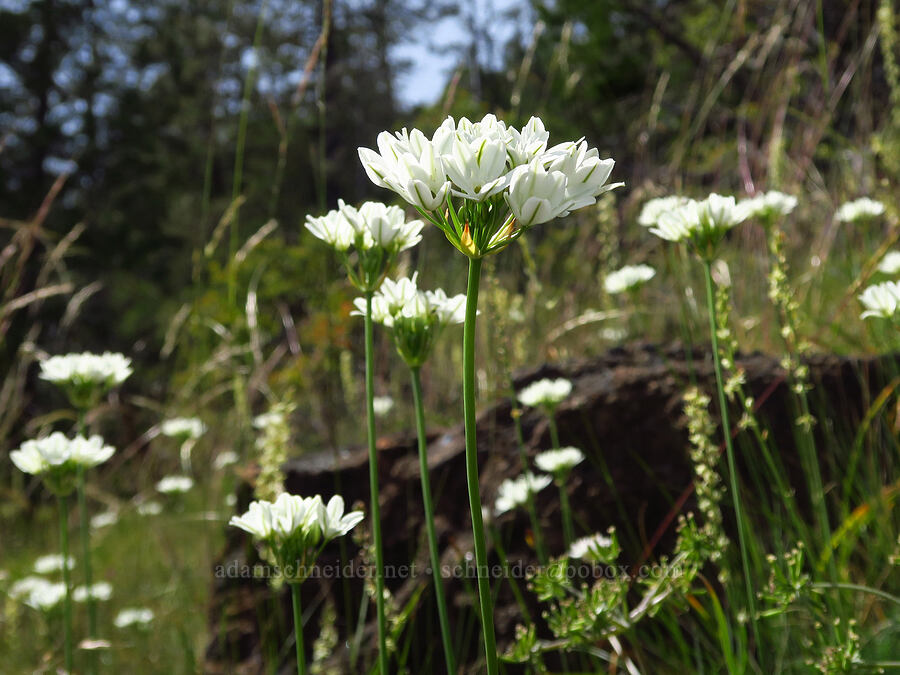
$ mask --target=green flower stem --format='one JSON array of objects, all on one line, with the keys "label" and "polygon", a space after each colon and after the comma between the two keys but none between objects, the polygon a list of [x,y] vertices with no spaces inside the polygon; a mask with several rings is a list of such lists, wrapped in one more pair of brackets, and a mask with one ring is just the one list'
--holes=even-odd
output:
[{"label": "green flower stem", "polygon": [[64,632],[65,666],[67,672],[73,672],[72,616],[72,608],[71,587],[69,567],[68,516],[68,505],[65,497],[58,497],[60,546],[63,559],[62,571],[66,592],[64,602]]},{"label": "green flower stem", "polygon": [[563,525],[564,540],[567,551],[574,539],[574,529],[571,509],[567,491],[565,477],[560,476],[556,481],[560,496],[560,501]]},{"label": "green flower stem", "polygon": [[457,672],[448,616],[443,579],[441,573],[441,564],[434,521],[434,509],[431,491],[427,457],[427,442],[420,372],[419,367],[411,367],[413,396],[415,409],[421,484],[425,516],[426,529],[434,579],[435,594],[438,611],[447,672],[452,674]]},{"label": "green flower stem", "polygon": [[305,675],[306,671],[305,654],[303,635],[303,628],[300,593],[300,583],[290,583],[292,600],[293,614],[297,667],[298,675]]},{"label": "green flower stem", "polygon": [[561,446],[559,440],[558,430],[555,419],[556,408],[554,407],[546,411],[548,417],[549,431],[551,439],[552,449],[559,449]]},{"label": "green flower stem", "polygon": [[747,599],[747,607],[757,649],[761,648],[753,589],[750,577],[750,569],[745,537],[746,526],[742,508],[738,485],[737,472],[731,435],[731,431],[718,346],[718,327],[710,259],[703,259],[706,284],[711,340],[721,418],[725,442],[730,481],[730,486],[738,533],[738,537]]},{"label": "green flower stem", "polygon": [[480,497],[476,434],[475,367],[475,334],[478,297],[482,259],[470,257],[468,275],[463,347],[463,387],[467,482],[473,532],[481,619],[486,657],[486,671],[488,675],[497,675],[499,668],[494,629],[490,582],[488,574],[486,544]]},{"label": "green flower stem", "polygon": [[[85,585],[90,589],[93,582],[90,542],[90,527],[86,505],[85,482],[86,484],[84,467],[79,467],[77,477],[77,497],[80,520],[80,535],[83,561],[82,561],[85,581]],[[88,593],[87,603],[89,622],[89,637],[94,639],[97,635],[97,625],[96,604],[92,593]]]},{"label": "green flower stem", "polygon": [[376,601],[378,636],[378,662],[380,675],[388,675],[387,638],[384,599],[384,568],[379,499],[379,490],[374,407],[374,347],[372,309],[372,291],[367,291],[365,295],[366,301],[366,313],[364,318],[365,338],[367,428],[371,503],[371,517],[376,570],[375,571]]}]

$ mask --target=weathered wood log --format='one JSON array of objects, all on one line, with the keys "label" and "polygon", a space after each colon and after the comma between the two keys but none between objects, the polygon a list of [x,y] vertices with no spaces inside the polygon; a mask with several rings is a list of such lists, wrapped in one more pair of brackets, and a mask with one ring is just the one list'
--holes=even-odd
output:
[{"label": "weathered wood log", "polygon": [[[643,545],[665,520],[677,498],[690,486],[692,477],[682,410],[682,394],[691,383],[712,394],[715,384],[709,355],[646,346],[617,349],[587,362],[543,366],[517,375],[517,389],[543,377],[567,377],[574,383],[573,395],[558,408],[557,419],[561,444],[580,447],[589,458],[572,473],[569,492],[579,532],[605,531],[610,525],[634,533],[641,546],[625,545],[624,559],[637,562]],[[288,593],[273,592],[266,582],[233,575],[236,570],[257,560],[253,548],[240,532],[231,528],[215,581],[209,617],[211,635],[204,672],[263,672],[262,663],[276,658],[289,672],[291,648],[282,644],[290,626]],[[401,607],[429,580],[425,550],[415,437],[381,438],[378,447],[387,586]],[[808,359],[821,446],[839,454],[833,431],[835,427],[855,428],[874,397],[897,367],[893,357],[863,358],[815,356]],[[459,564],[471,559],[471,538],[465,472],[462,424],[429,434],[429,459],[443,560],[457,574],[468,569]],[[747,390],[762,402],[759,412],[781,452],[801,504],[807,504],[794,443],[792,398],[777,358],[754,353],[738,361],[746,372]],[[326,597],[334,601],[341,646],[329,661],[339,672],[364,672],[365,654],[354,667],[348,661],[358,622],[363,590],[361,548],[348,540],[348,553],[354,566],[350,578],[315,578],[303,585],[304,603],[313,616],[307,623],[307,646],[319,635],[318,609]],[[367,453],[361,448],[305,455],[287,463],[285,487],[290,493],[331,495],[337,491],[363,508],[369,497]],[[477,422],[483,503],[492,505],[499,482],[522,473],[509,400],[483,407]],[[414,615],[410,662],[430,665],[420,672],[442,672],[441,647],[433,604],[428,593]],[[473,579],[447,578],[452,623],[463,633],[468,625],[471,639],[461,647],[460,662],[473,669],[479,654],[472,592]],[[492,526],[501,536],[509,563],[536,563],[527,514],[519,512],[502,515]],[[535,498],[550,554],[564,552],[558,496],[550,487]],[[500,644],[508,642],[522,616],[508,584],[501,584],[494,615]],[[537,410],[524,409],[520,418],[528,456],[550,447],[548,423]],[[323,554],[320,565],[332,571],[341,564],[340,549],[333,543]],[[668,527],[656,544],[655,556],[669,549],[674,538],[674,527]],[[374,621],[369,620],[361,633],[363,652],[373,648]],[[260,635],[260,622],[277,636],[270,650]],[[245,484],[240,491],[239,508],[250,500],[250,487]],[[415,561],[418,574],[409,575],[409,561]],[[524,578],[516,581],[528,599]],[[500,561],[492,545],[492,564]],[[536,605],[531,605],[532,616],[540,616]]]}]

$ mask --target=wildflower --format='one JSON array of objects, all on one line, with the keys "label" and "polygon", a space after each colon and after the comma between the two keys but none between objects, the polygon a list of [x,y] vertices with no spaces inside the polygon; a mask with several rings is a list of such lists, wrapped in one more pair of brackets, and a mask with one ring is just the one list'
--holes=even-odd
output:
[{"label": "wildflower", "polygon": [[854,223],[879,216],[884,213],[885,208],[883,203],[867,197],[863,197],[856,200],[850,201],[843,204],[839,207],[835,214],[835,219],[840,222]]},{"label": "wildflower", "polygon": [[867,287],[859,297],[860,301],[866,309],[861,315],[862,319],[876,317],[889,319],[895,317],[900,301],[900,283],[888,281]]},{"label": "wildflower", "polygon": [[13,583],[10,587],[7,592],[10,597],[17,600],[21,599],[28,595],[37,587],[51,583],[44,578],[36,576],[27,576]]},{"label": "wildflower", "polygon": [[20,596],[23,602],[27,605],[37,610],[47,612],[52,610],[58,606],[64,599],[66,595],[66,585],[63,583],[54,583],[42,579],[30,582],[28,590],[25,594]]},{"label": "wildflower", "polygon": [[139,503],[136,508],[137,514],[144,516],[150,516],[159,515],[163,509],[162,505],[158,502],[152,500]]},{"label": "wildflower", "polygon": [[569,557],[596,563],[608,563],[613,561],[618,557],[619,547],[613,532],[608,535],[598,533],[577,539],[570,546],[567,553]]},{"label": "wildflower", "polygon": [[663,239],[675,242],[688,242],[704,260],[711,260],[719,244],[728,231],[748,218],[749,210],[746,204],[738,204],[733,196],[723,196],[713,193],[701,201],[691,200],[673,211],[663,213],[659,218],[658,225],[649,231]]},{"label": "wildflower", "polygon": [[201,437],[207,431],[207,426],[198,418],[172,418],[161,423],[160,431],[166,436],[178,439],[183,441],[190,440],[195,440]]},{"label": "wildflower", "polygon": [[878,265],[878,271],[890,275],[895,275],[900,273],[900,251],[888,251]]},{"label": "wildflower", "polygon": [[[307,216],[306,228],[315,236],[332,246],[340,255],[351,282],[361,292],[372,292],[378,288],[399,253],[421,242],[421,231],[425,224],[418,220],[407,221],[401,208],[376,202],[366,202],[357,209],[339,200],[337,209],[319,217]],[[351,247],[356,251],[356,259],[351,261],[349,251]]]},{"label": "wildflower", "polygon": [[91,518],[90,523],[91,528],[96,529],[101,529],[115,524],[118,520],[119,516],[117,511],[111,510],[110,511],[102,512],[95,515]]},{"label": "wildflower", "polygon": [[655,276],[655,269],[647,265],[642,264],[633,266],[629,265],[625,266],[618,270],[607,275],[604,281],[604,287],[607,293],[612,294],[616,294],[637,288],[651,279]]},{"label": "wildflower", "polygon": [[[403,278],[397,281],[386,279],[382,287],[372,298],[372,319],[390,328],[395,345],[404,361],[412,367],[419,367],[426,361],[438,336],[447,325],[463,323],[465,316],[465,295],[457,295],[449,298],[443,290],[425,291],[417,289],[415,273],[412,278]],[[354,302],[357,309],[352,313],[363,316],[366,309],[366,298],[357,298]]]},{"label": "wildflower", "polygon": [[127,608],[121,610],[115,617],[113,622],[116,627],[121,629],[132,626],[144,627],[154,620],[155,616],[153,611],[147,608]]},{"label": "wildflower", "polygon": [[494,508],[495,515],[499,515],[526,504],[528,500],[529,494],[534,494],[542,490],[552,482],[552,477],[544,475],[537,475],[527,472],[515,479],[506,479],[499,486]]},{"label": "wildflower", "polygon": [[131,361],[122,354],[106,352],[99,355],[86,352],[53,356],[41,362],[40,378],[60,386],[67,394],[73,406],[81,410],[87,409],[93,406],[99,397],[128,378],[132,372]]},{"label": "wildflower", "polygon": [[660,218],[664,213],[673,211],[682,206],[690,201],[687,197],[679,196],[667,196],[658,198],[651,199],[645,203],[638,217],[638,223],[645,227],[656,227]]},{"label": "wildflower", "polygon": [[561,378],[553,380],[544,378],[531,384],[520,391],[518,397],[521,403],[527,406],[534,407],[554,408],[569,396],[573,388],[571,381]]},{"label": "wildflower", "polygon": [[[57,554],[48,554],[40,557],[36,559],[32,569],[38,574],[50,574],[62,570],[64,562],[64,556]],[[74,568],[74,560],[69,557],[67,566],[70,570]]]},{"label": "wildflower", "polygon": [[796,197],[775,190],[762,193],[742,201],[741,205],[746,209],[748,218],[758,218],[767,222],[779,216],[785,216],[789,214],[796,208],[798,201]]},{"label": "wildflower", "polygon": [[112,595],[112,588],[110,584],[106,582],[97,582],[90,586],[80,586],[75,588],[73,592],[72,597],[75,602],[86,602],[89,598],[98,601],[108,601]]},{"label": "wildflower", "polygon": [[80,436],[70,439],[60,432],[54,432],[48,437],[24,442],[20,448],[11,452],[9,457],[15,466],[25,473],[41,476],[54,494],[65,495],[72,491],[78,471],[98,465],[108,460],[116,452],[112,446],[105,445],[103,439],[97,435],[87,438]]},{"label": "wildflower", "polygon": [[194,485],[194,480],[187,476],[175,475],[167,476],[160,480],[156,485],[156,490],[163,494],[184,493],[190,490]]},{"label": "wildflower", "polygon": [[329,501],[325,507],[320,513],[320,523],[323,537],[327,541],[346,534],[364,519],[364,513],[360,511],[355,511],[344,515],[344,502],[342,497],[335,495]]},{"label": "wildflower", "polygon": [[376,417],[384,417],[392,410],[395,404],[393,398],[389,396],[377,396],[373,398],[373,406]]},{"label": "wildflower", "polygon": [[566,474],[573,468],[584,460],[584,455],[579,449],[572,447],[564,447],[539,453],[535,458],[535,463],[538,468],[547,473],[555,475]]},{"label": "wildflower", "polygon": [[221,470],[238,462],[239,461],[239,457],[237,453],[233,451],[224,451],[217,455],[213,463],[214,468],[217,470]]}]

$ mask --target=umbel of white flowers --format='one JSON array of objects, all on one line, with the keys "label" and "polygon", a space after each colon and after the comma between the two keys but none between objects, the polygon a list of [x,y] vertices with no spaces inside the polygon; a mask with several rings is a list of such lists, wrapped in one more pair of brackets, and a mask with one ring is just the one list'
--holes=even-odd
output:
[{"label": "umbel of white flowers", "polygon": [[748,218],[756,218],[768,224],[772,223],[777,217],[789,215],[796,207],[799,200],[795,197],[782,192],[772,190],[741,201],[742,208],[746,209]]},{"label": "umbel of white flowers", "polygon": [[883,274],[892,275],[896,275],[900,270],[900,251],[895,250],[887,252],[879,263],[877,270]]},{"label": "umbel of white flowers", "polygon": [[183,441],[199,439],[206,431],[207,427],[203,421],[196,417],[188,418],[177,417],[163,421],[160,426],[160,430],[163,435]]},{"label": "umbel of white flowers", "polygon": [[407,221],[402,209],[376,202],[365,202],[358,210],[338,199],[339,208],[319,217],[306,216],[306,228],[315,236],[333,247],[338,253],[354,286],[362,292],[374,292],[381,284],[400,252],[412,247],[421,241],[421,233],[424,223],[420,220]]},{"label": "umbel of white flowers", "polygon": [[648,265],[643,264],[639,265],[627,265],[607,275],[604,281],[604,288],[608,294],[617,294],[638,288],[655,276],[655,272],[654,268]]},{"label": "umbel of white flowers", "polygon": [[551,412],[564,400],[569,396],[573,388],[572,382],[564,378],[552,379],[545,378],[532,383],[519,392],[518,397],[521,403],[530,407],[540,407]]},{"label": "umbel of white flowers", "polygon": [[688,243],[703,261],[711,261],[715,255],[721,241],[732,228],[747,219],[751,209],[744,203],[737,203],[733,196],[723,196],[713,193],[701,201],[691,200],[673,210],[660,214],[657,225],[649,230],[664,240]]},{"label": "umbel of white flowers", "polygon": [[562,448],[545,451],[538,454],[535,458],[535,464],[539,469],[560,479],[564,479],[573,468],[579,464],[585,459],[584,455],[579,449],[570,446]]},{"label": "umbel of white flowers", "polygon": [[49,612],[57,607],[64,600],[66,593],[66,586],[63,582],[55,583],[39,577],[24,577],[12,585],[7,593],[14,599],[20,600],[25,604],[39,611]]},{"label": "umbel of white flowers", "polygon": [[307,498],[283,493],[273,502],[265,501],[255,501],[250,504],[247,512],[240,516],[233,516],[229,524],[247,532],[268,548],[289,583],[300,583],[306,579],[322,548],[330,541],[345,534],[362,521],[364,515],[360,510],[344,514],[344,502],[341,496],[333,496],[326,505],[319,495]]},{"label": "umbel of white flowers", "polygon": [[900,305],[900,282],[888,281],[867,287],[859,297],[860,301],[866,309],[861,315],[862,319],[871,318],[897,319]]},{"label": "umbel of white flowers", "polygon": [[[393,340],[400,355],[410,367],[417,368],[424,364],[431,352],[437,338],[446,326],[464,323],[466,296],[461,294],[449,298],[443,290],[423,291],[416,286],[417,273],[410,278],[402,278],[396,281],[387,278],[372,298],[372,320],[391,329]],[[366,310],[366,298],[357,298],[354,302],[357,309],[352,314],[364,315]]]},{"label": "umbel of white flowers", "polygon": [[99,355],[86,352],[54,356],[40,362],[41,371],[39,377],[55,384],[65,391],[72,405],[79,410],[85,410],[95,405],[98,399],[113,387],[125,381],[132,374],[131,361],[120,353],[105,352]]},{"label": "umbel of white flowers", "polygon": [[611,563],[617,559],[620,551],[614,530],[611,528],[608,535],[598,533],[575,540],[570,546],[568,553],[569,557],[595,563]]},{"label": "umbel of white flowers", "polygon": [[864,197],[842,204],[838,209],[835,215],[836,221],[850,223],[862,221],[882,215],[885,210],[884,204],[880,202],[867,197]]},{"label": "umbel of white flowers", "polygon": [[663,214],[674,210],[690,201],[688,197],[673,195],[648,200],[644,205],[638,217],[638,224],[645,227],[654,227],[658,225],[659,218]]},{"label": "umbel of white flowers", "polygon": [[74,489],[78,471],[96,466],[108,460],[115,452],[113,447],[105,444],[100,436],[85,437],[80,435],[70,439],[60,432],[54,432],[48,437],[24,442],[20,448],[11,452],[9,457],[15,466],[25,473],[40,476],[51,491],[58,496],[68,495]]},{"label": "umbel of white flowers", "polygon": [[419,129],[380,133],[377,139],[378,151],[359,147],[359,156],[368,176],[376,185],[392,190],[417,209],[430,222],[440,228],[453,246],[469,257],[480,258],[500,251],[529,228],[596,202],[597,196],[622,184],[606,184],[615,162],[611,159],[600,159],[598,151],[583,140],[564,142],[549,148],[549,135],[540,119],[534,116],[521,130],[508,126],[489,113],[479,122],[448,117],[429,140]]},{"label": "umbel of white flowers", "polygon": [[500,484],[495,502],[494,509],[495,514],[499,515],[525,505],[528,501],[529,495],[534,494],[544,489],[553,481],[549,475],[537,475],[527,472],[514,479],[506,479]]}]

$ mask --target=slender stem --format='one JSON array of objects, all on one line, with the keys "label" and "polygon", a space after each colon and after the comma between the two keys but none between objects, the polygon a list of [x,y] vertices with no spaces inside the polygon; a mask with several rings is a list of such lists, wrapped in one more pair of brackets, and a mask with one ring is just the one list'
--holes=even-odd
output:
[{"label": "slender stem", "polygon": [[900,606],[900,597],[895,596],[879,589],[857,584],[849,583],[829,583],[823,582],[821,583],[811,583],[812,588],[821,589],[837,589],[855,591],[876,596],[889,601]]},{"label": "slender stem", "polygon": [[718,346],[718,328],[710,260],[704,260],[704,266],[711,339],[714,365],[722,425],[725,439],[726,453],[728,463],[732,500],[735,513],[747,600],[747,607],[757,649],[761,647],[759,635],[753,590],[750,578],[750,569],[745,536],[745,525],[738,485],[737,472],[731,435],[731,431]]},{"label": "slender stem", "polygon": [[376,603],[378,634],[378,662],[381,675],[388,675],[388,661],[384,596],[384,567],[379,500],[379,490],[374,407],[374,348],[372,310],[372,290],[365,293],[367,310],[364,318],[365,334],[366,386],[367,426],[371,504],[371,515],[375,560]]},{"label": "slender stem", "polygon": [[291,590],[293,613],[297,667],[298,675],[305,675],[306,671],[305,654],[303,635],[303,626],[301,606],[300,587],[300,583],[290,583]]},{"label": "slender stem", "polygon": [[[86,588],[91,589],[93,582],[92,565],[91,556],[89,520],[86,505],[85,482],[85,470],[79,467],[77,483],[77,496],[80,520],[80,536],[83,560],[82,561]],[[93,594],[89,591],[87,599],[89,622],[89,637],[93,638],[97,637],[97,626],[96,605]]]},{"label": "slender stem", "polygon": [[480,496],[476,436],[475,373],[475,334],[479,285],[482,259],[470,258],[469,263],[463,349],[463,386],[467,483],[472,523],[481,618],[488,675],[497,675],[499,667],[494,629],[490,582],[488,574],[486,545]]},{"label": "slender stem", "polygon": [[68,518],[68,505],[65,497],[59,496],[58,500],[59,512],[59,531],[61,552],[63,560],[62,569],[66,592],[64,602],[64,634],[65,666],[67,672],[73,672],[72,618],[72,604],[69,565]]},{"label": "slender stem", "polygon": [[558,430],[555,419],[555,407],[546,411],[548,416],[549,430],[551,439],[552,449],[557,449],[561,448],[559,440]]},{"label": "slender stem", "polygon": [[441,571],[440,558],[434,520],[434,509],[431,491],[427,457],[427,443],[424,410],[419,367],[412,367],[411,371],[413,395],[416,419],[421,485],[425,515],[426,529],[434,579],[434,586],[447,672],[451,675],[457,672],[446,602],[444,585]]},{"label": "slender stem", "polygon": [[564,479],[559,479],[557,485],[560,496],[560,501],[563,525],[564,540],[567,551],[574,539],[574,529],[571,508]]}]

